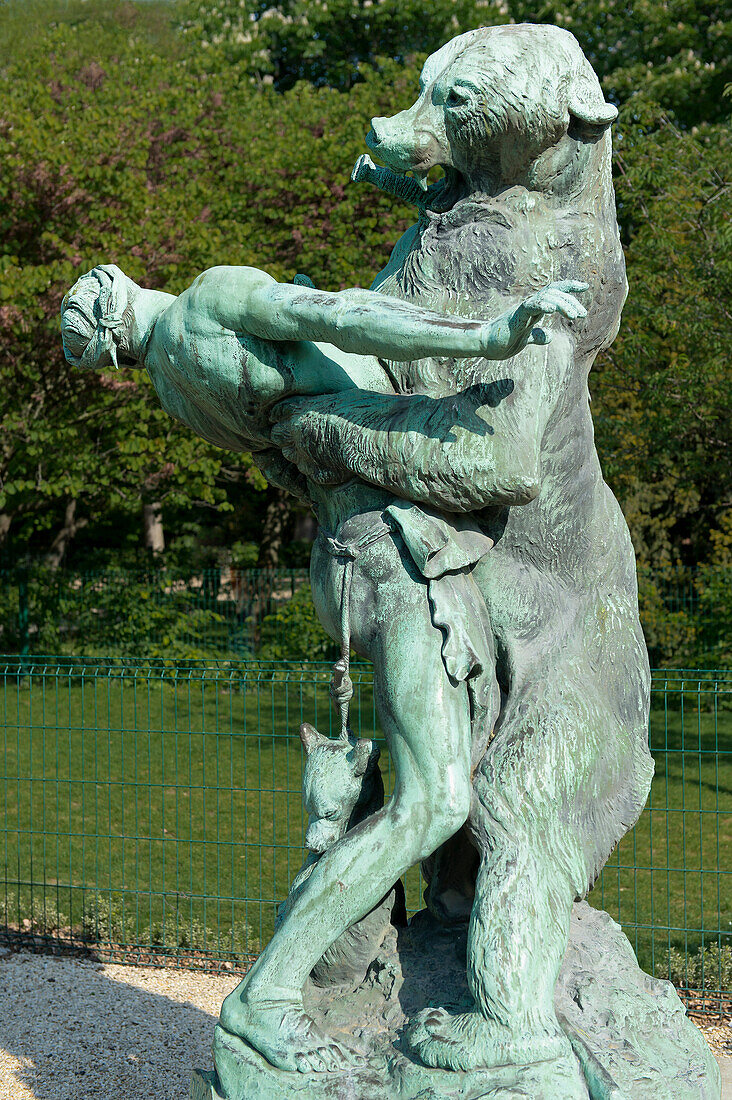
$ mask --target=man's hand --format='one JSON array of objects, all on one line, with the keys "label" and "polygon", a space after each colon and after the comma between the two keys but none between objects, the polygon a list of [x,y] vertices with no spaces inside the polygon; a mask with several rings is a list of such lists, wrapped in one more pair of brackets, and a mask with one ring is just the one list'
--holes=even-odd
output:
[{"label": "man's hand", "polygon": [[550,342],[551,335],[541,327],[536,327],[536,322],[544,316],[557,313],[571,320],[585,317],[588,310],[572,295],[588,290],[588,283],[566,280],[551,284],[527,298],[513,311],[502,316],[488,328],[485,351],[487,357],[495,359],[508,358],[516,354],[529,344],[545,345]]}]

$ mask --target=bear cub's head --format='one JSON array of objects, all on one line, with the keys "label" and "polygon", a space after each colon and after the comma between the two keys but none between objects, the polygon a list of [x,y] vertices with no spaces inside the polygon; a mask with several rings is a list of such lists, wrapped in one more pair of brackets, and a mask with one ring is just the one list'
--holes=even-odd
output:
[{"label": "bear cub's head", "polygon": [[384,789],[378,763],[380,749],[370,740],[353,738],[332,740],[324,736],[308,723],[304,723],[300,728],[300,736],[306,755],[303,783],[303,797],[309,820],[305,841],[306,847],[315,854],[322,854],[335,844],[346,832],[383,805]]}]

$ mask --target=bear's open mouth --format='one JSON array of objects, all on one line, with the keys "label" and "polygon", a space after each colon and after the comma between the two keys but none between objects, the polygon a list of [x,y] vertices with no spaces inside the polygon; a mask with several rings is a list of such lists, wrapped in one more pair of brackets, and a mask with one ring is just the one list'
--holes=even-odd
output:
[{"label": "bear's open mouth", "polygon": [[444,176],[428,186],[426,180],[426,173],[415,172],[411,175],[398,172],[387,166],[376,165],[368,154],[362,154],[357,160],[350,178],[356,182],[368,182],[385,192],[414,205],[422,212],[427,210],[440,213],[451,209],[467,192],[463,178],[457,170],[449,166],[437,166],[443,169]]}]

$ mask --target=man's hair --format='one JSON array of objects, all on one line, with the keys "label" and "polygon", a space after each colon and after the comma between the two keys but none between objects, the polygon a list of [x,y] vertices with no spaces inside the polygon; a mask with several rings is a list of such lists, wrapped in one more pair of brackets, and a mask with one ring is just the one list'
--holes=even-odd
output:
[{"label": "man's hair", "polygon": [[61,328],[64,353],[68,362],[83,369],[102,369],[109,366],[117,367],[117,349],[128,299],[127,279],[116,265],[100,265],[81,277],[64,298],[61,310]]}]

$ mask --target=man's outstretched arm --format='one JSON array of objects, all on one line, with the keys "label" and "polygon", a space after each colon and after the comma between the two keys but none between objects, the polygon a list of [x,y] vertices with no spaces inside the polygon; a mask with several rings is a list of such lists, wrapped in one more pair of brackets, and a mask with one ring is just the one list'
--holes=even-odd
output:
[{"label": "man's outstretched arm", "polygon": [[357,288],[331,293],[300,285],[278,283],[263,272],[251,268],[219,267],[206,272],[194,285],[224,327],[274,341],[309,341],[330,343],[347,352],[386,358],[397,361],[410,361],[428,357],[464,358],[477,356],[493,359],[508,358],[532,343],[545,344],[550,337],[535,325],[543,315],[558,312],[569,318],[585,316],[585,309],[571,294],[586,289],[585,283],[565,282],[550,285],[491,322],[438,313],[371,291]]}]

